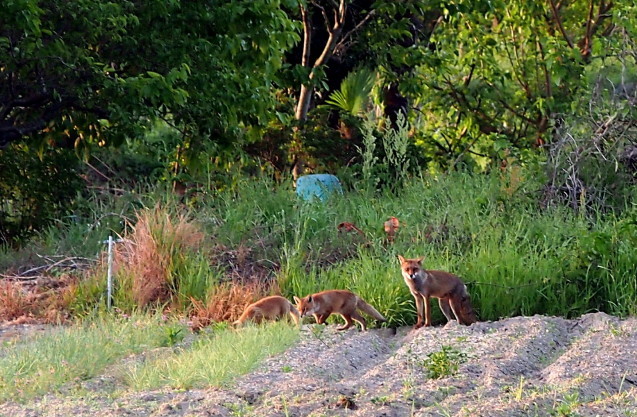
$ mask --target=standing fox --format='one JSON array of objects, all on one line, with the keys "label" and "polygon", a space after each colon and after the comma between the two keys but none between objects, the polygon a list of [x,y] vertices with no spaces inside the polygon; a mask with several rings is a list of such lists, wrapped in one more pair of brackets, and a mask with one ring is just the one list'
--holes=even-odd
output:
[{"label": "standing fox", "polygon": [[[422,270],[422,258],[412,259],[406,259],[400,255],[398,255],[404,280],[415,299],[418,319],[415,328],[431,325],[431,312],[429,302],[430,297],[438,298],[440,308],[448,321],[453,320],[452,311],[459,323],[468,325],[477,321],[475,314],[470,302],[470,297],[464,284],[459,277],[447,272],[435,270]],[[423,300],[424,304],[424,320],[423,317]]]},{"label": "standing fox", "polygon": [[353,325],[353,320],[360,323],[362,330],[366,331],[366,321],[363,317],[357,310],[360,310],[380,321],[386,321],[386,319],[375,309],[355,294],[346,290],[329,290],[309,295],[301,299],[294,297],[302,318],[312,314],[318,324],[323,324],[332,313],[340,314],[346,322],[345,326],[338,327],[337,330],[345,330],[349,328]]},{"label": "standing fox", "polygon": [[281,296],[276,295],[266,297],[254,303],[247,306],[240,318],[233,323],[235,325],[241,325],[247,321],[251,320],[258,324],[264,320],[276,320],[284,317],[289,314],[292,318],[298,327],[300,320],[300,313],[290,301]]}]

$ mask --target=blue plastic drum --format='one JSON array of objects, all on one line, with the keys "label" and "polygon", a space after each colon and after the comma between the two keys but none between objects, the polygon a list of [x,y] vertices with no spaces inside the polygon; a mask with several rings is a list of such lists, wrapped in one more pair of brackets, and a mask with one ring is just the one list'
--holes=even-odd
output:
[{"label": "blue plastic drum", "polygon": [[298,196],[304,200],[308,201],[315,198],[324,201],[331,195],[335,193],[341,194],[343,193],[340,181],[336,176],[328,174],[312,174],[299,177],[296,182],[296,192]]}]

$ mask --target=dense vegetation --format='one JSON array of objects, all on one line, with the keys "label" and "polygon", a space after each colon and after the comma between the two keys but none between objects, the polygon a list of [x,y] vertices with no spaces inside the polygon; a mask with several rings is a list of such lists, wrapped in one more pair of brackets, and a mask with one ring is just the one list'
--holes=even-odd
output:
[{"label": "dense vegetation", "polygon": [[[637,173],[637,5],[632,1],[480,0],[346,1],[246,0],[219,2],[168,0],[124,1],[2,0],[0,22],[0,321],[72,323],[25,342],[0,343],[0,401],[25,400],[52,391],[86,393],[83,381],[105,373],[132,390],[222,385],[295,341],[299,331],[284,323],[235,331],[227,326],[249,303],[266,294],[302,295],[328,288],[348,288],[358,293],[389,319],[387,326],[414,324],[414,302],[400,276],[397,255],[424,256],[426,267],[454,272],[466,281],[480,321],[516,315],[549,314],[571,317],[597,310],[621,316],[637,314],[637,211],[635,182]],[[322,203],[297,198],[293,182],[300,174],[330,172],[341,178],[345,192]],[[107,260],[105,239],[115,236],[113,308],[107,312]],[[392,216],[401,224],[390,237],[382,226]],[[434,307],[434,320],[440,324],[443,315]]]},{"label": "dense vegetation", "polygon": [[[0,287],[0,318],[28,316],[52,321],[91,316],[105,308],[106,268],[103,242],[110,233],[124,238],[115,248],[116,274],[115,307],[126,314],[145,308],[189,315],[197,329],[215,321],[234,319],[246,303],[261,295],[278,291],[289,297],[332,287],[350,288],[375,305],[394,325],[414,322],[413,305],[398,272],[396,255],[426,256],[426,266],[453,271],[466,279],[481,319],[536,313],[572,316],[599,309],[618,315],[636,314],[635,254],[637,145],[635,45],[637,7],[631,1],[395,1],[307,2],[269,0],[232,2],[224,7],[203,2],[160,1],[134,2],[8,0],[0,11],[0,265],[4,278]],[[323,204],[300,201],[294,194],[293,177],[309,172],[333,172],[343,181],[346,193]],[[392,215],[402,223],[394,242],[388,242],[381,225]],[[362,232],[350,233],[336,227],[343,222],[354,223]],[[24,291],[35,277],[46,278],[46,285]]]}]

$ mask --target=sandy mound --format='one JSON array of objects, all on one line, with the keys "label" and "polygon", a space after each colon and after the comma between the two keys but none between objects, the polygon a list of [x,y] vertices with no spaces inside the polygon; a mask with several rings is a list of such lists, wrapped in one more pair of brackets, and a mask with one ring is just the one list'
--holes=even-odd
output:
[{"label": "sandy mound", "polygon": [[518,317],[492,322],[477,323],[468,327],[451,323],[444,327],[413,329],[402,328],[395,332],[390,329],[337,332],[334,326],[304,326],[300,342],[284,353],[265,362],[254,372],[241,378],[229,388],[180,392],[167,390],[144,393],[131,393],[118,398],[109,398],[98,391],[87,393],[85,398],[48,396],[29,406],[6,404],[0,409],[0,415],[23,416],[146,416],[490,416],[637,416],[637,317],[624,320],[596,312],[574,320],[542,316]]}]

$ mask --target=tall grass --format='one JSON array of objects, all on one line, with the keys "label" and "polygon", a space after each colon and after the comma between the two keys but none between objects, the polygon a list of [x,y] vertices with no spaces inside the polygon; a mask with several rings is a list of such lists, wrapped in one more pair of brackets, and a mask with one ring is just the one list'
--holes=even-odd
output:
[{"label": "tall grass", "polygon": [[[476,176],[460,173],[434,178],[414,179],[398,193],[385,192],[372,199],[356,193],[348,193],[344,198],[319,207],[312,207],[312,215],[296,216],[294,233],[285,244],[278,279],[283,293],[289,296],[333,288],[349,288],[370,301],[394,323],[409,323],[414,321],[412,297],[404,290],[396,255],[425,256],[425,268],[451,271],[462,277],[468,285],[475,306],[482,320],[492,320],[512,315],[551,314],[572,317],[586,312],[600,310],[619,315],[635,314],[637,307],[634,273],[637,268],[637,253],[629,249],[635,244],[635,208],[629,208],[619,215],[599,212],[596,218],[586,217],[562,207],[540,209],[538,202],[540,181],[517,170],[511,173]],[[351,220],[368,233],[368,245],[359,245],[354,255],[329,265],[318,264],[307,248],[323,246],[343,247],[343,243],[351,244],[328,225]],[[402,225],[394,245],[383,247],[382,222],[390,215],[398,217]],[[299,205],[298,214],[304,213],[307,206]],[[324,225],[317,232],[310,225]]]},{"label": "tall grass", "polygon": [[55,328],[43,334],[15,345],[7,345],[0,347],[0,402],[11,400],[23,401],[47,392],[56,391],[69,382],[85,380],[100,374],[106,367],[122,357],[166,344],[166,327],[174,324],[162,323],[157,317],[141,316],[137,315],[127,319],[108,316],[101,316],[77,326]]},{"label": "tall grass", "polygon": [[[115,283],[114,304],[122,310],[130,312],[138,308],[173,303],[177,308],[189,305],[192,299],[199,300],[205,299],[206,294],[217,278],[202,250],[203,233],[185,214],[174,214],[169,210],[156,207],[138,211],[135,224],[130,226],[130,231],[121,242],[116,245],[114,251],[115,256],[114,269],[116,278]],[[104,295],[106,284],[106,258],[102,256],[102,261],[88,279],[84,280],[76,289],[76,299],[71,308],[81,315],[87,314],[97,306],[103,306],[105,299]]]},{"label": "tall grass", "polygon": [[270,356],[283,351],[298,339],[298,329],[283,322],[267,324],[263,326],[250,326],[237,331],[229,329],[216,331],[199,339],[189,348],[171,356],[144,362],[130,367],[125,373],[125,380],[128,385],[137,390],[157,388],[166,386],[182,389],[197,387],[220,386],[230,382],[239,375],[249,372],[262,360]]},{"label": "tall grass", "polygon": [[[637,290],[634,275],[636,268],[637,206],[627,206],[623,211],[584,212],[558,206],[545,207],[540,203],[544,181],[534,169],[516,167],[483,175],[456,172],[434,177],[413,178],[392,190],[356,190],[356,184],[346,184],[347,192],[324,203],[299,201],[290,183],[277,184],[269,179],[247,179],[212,198],[200,198],[193,209],[185,214],[166,202],[161,210],[141,210],[127,239],[133,242],[127,267],[117,272],[116,306],[132,311],[144,303],[134,292],[140,278],[160,284],[158,288],[171,290],[169,299],[163,298],[174,312],[198,308],[212,321],[224,316],[210,308],[220,293],[218,286],[260,281],[279,289],[289,299],[325,289],[348,288],[372,304],[394,324],[409,324],[415,321],[413,300],[402,280],[396,256],[424,257],[425,268],[447,270],[460,276],[466,282],[479,317],[486,321],[514,315],[551,314],[570,317],[597,310],[619,315],[637,314]],[[78,285],[72,311],[83,315],[104,302],[105,271],[96,271],[93,277]],[[399,218],[401,226],[391,244],[387,242],[383,224],[391,215]],[[339,223],[353,222],[364,234],[338,231]],[[134,253],[132,249],[148,249],[152,257]],[[192,245],[185,243],[193,236],[206,236]],[[147,230],[138,241],[137,230]],[[443,317],[435,309],[434,319]],[[145,273],[158,268],[156,275]]]}]

